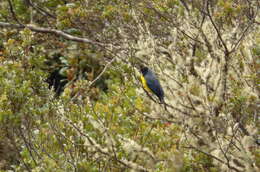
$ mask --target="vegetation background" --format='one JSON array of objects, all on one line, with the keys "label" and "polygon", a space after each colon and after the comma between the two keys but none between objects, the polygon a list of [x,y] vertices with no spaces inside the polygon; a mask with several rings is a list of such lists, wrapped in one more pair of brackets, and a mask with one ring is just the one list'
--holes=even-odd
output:
[{"label": "vegetation background", "polygon": [[[225,171],[248,172],[259,171],[260,165],[259,133],[260,95],[260,30],[260,0],[1,0],[0,5],[0,167],[1,171],[79,171],[183,171],[201,171],[210,172]],[[136,67],[139,64],[145,64],[155,71],[165,91],[168,107],[166,111],[155,97],[148,96],[143,90],[139,80],[140,74]]]}]

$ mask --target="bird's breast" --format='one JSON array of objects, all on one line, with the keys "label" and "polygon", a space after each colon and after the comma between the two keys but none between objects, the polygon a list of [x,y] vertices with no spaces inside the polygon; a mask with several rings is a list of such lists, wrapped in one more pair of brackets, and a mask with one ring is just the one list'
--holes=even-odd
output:
[{"label": "bird's breast", "polygon": [[143,78],[145,77],[141,75],[140,79],[141,79],[142,84],[144,88],[147,92],[151,92],[151,90],[148,86],[145,78]]}]

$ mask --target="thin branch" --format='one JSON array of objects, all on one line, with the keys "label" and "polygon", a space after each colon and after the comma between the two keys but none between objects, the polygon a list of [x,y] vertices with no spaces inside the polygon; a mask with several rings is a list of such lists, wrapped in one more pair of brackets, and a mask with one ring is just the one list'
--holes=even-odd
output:
[{"label": "thin branch", "polygon": [[223,39],[222,37],[219,29],[216,25],[210,13],[209,6],[209,1],[207,1],[206,10],[207,8],[207,14],[213,26],[217,33],[218,37],[219,38],[221,42],[224,47],[226,53],[230,52],[229,51],[226,44]]},{"label": "thin branch", "polygon": [[209,53],[212,58],[217,60],[219,63],[220,59],[215,53],[214,53],[212,44],[210,42],[203,30],[202,28],[199,28],[200,32],[201,32],[202,38],[205,42],[205,44]]},{"label": "thin branch", "polygon": [[227,94],[227,83],[228,69],[228,57],[227,59],[228,55],[225,55],[225,63],[223,69],[223,78],[222,82],[223,88],[222,97],[224,102],[226,102]]},{"label": "thin branch", "polygon": [[[109,157],[111,157],[111,155],[107,150],[102,148],[101,145],[97,144],[94,140],[78,128],[73,122],[68,119],[67,120],[67,121],[72,127],[73,128],[82,136],[86,137],[90,144],[97,150],[101,153],[108,156]],[[113,157],[115,160],[126,167],[139,171],[141,171],[148,172],[149,170],[144,167],[141,166],[133,162],[129,161],[125,159],[115,159],[115,157]]]},{"label": "thin branch", "polygon": [[224,164],[229,168],[237,172],[241,172],[241,171],[234,167],[229,165],[229,164],[217,157],[209,153],[203,151],[195,147],[191,146],[187,147],[184,148],[193,149],[196,151],[204,154],[220,162]]},{"label": "thin branch", "polygon": [[186,0],[180,0],[182,4],[188,12],[190,12],[189,8],[186,2],[184,1]]},{"label": "thin branch", "polygon": [[[116,159],[116,157],[112,156],[108,149],[102,148],[102,146],[100,144],[96,143],[96,141],[83,131],[78,127],[77,127],[75,123],[74,123],[69,119],[64,116],[59,115],[61,116],[60,117],[64,118],[66,123],[70,126],[81,136],[85,137],[92,146],[100,153],[107,156],[112,158],[114,159],[121,164],[128,168],[130,168],[137,171],[147,172],[150,171],[150,170],[138,164],[131,161],[129,161],[125,159]],[[59,113],[61,113],[60,111]]]},{"label": "thin branch", "polygon": [[11,0],[8,0],[8,2],[11,14],[12,14],[12,16],[17,23],[21,24],[16,15],[13,9],[13,6]]},{"label": "thin branch", "polygon": [[219,158],[209,153],[203,151],[193,146],[188,146],[190,147],[183,147],[185,148],[192,149],[196,150],[196,151],[204,154],[220,162],[224,164],[226,164],[226,162],[225,162]]},{"label": "thin branch", "polygon": [[179,31],[185,36],[192,40],[201,44],[202,44],[204,43],[200,41],[195,38],[194,38],[186,33],[186,32],[175,25],[173,25],[173,21],[170,19],[168,18],[171,18],[164,15],[157,10],[149,4],[146,5],[148,5],[147,8],[152,9],[157,15],[158,13],[158,16],[166,20],[167,21],[174,27]]},{"label": "thin branch", "polygon": [[246,33],[250,27],[251,25],[252,27],[252,23],[249,23],[245,30],[243,31],[240,37],[236,43],[235,45],[234,43],[234,46],[230,52],[231,53],[233,53],[236,49],[244,37],[245,37]]},{"label": "thin branch", "polygon": [[[232,144],[233,146],[233,139],[234,139],[239,128],[240,127],[237,127],[235,128],[236,124],[236,122],[232,127],[232,132],[233,132],[229,143],[226,149],[225,153],[227,153],[229,150],[231,146]],[[234,130],[235,129],[235,132]]]},{"label": "thin branch", "polygon": [[[19,159],[25,167],[28,172],[31,172],[32,171],[30,165],[26,163],[23,157],[22,159],[21,153],[20,146],[18,146],[16,141],[15,139],[15,135],[13,135],[7,134],[7,138],[11,141],[11,145],[14,147],[15,151],[15,152],[17,155]],[[13,128],[12,133],[18,133],[16,129],[14,129]]]},{"label": "thin branch", "polygon": [[30,145],[31,144],[27,142],[27,138],[25,138],[24,134],[23,136],[23,131],[20,129],[18,129],[18,131],[20,135],[24,142],[24,144],[30,155],[32,159],[32,160],[37,167],[38,164],[32,152],[32,150]]},{"label": "thin branch", "polygon": [[91,82],[89,85],[90,88],[96,81],[100,79],[100,78],[104,73],[107,69],[109,65],[110,65],[114,62],[116,58],[114,58],[109,62],[107,63],[101,73],[92,81]]},{"label": "thin branch", "polygon": [[33,25],[24,25],[8,23],[4,22],[0,22],[0,27],[6,28],[21,29],[28,28],[33,31],[35,32],[44,33],[48,33],[63,37],[65,39],[78,42],[87,43],[95,45],[103,46],[108,45],[99,42],[93,41],[89,39],[75,36],[71,35],[60,30],[49,28],[38,27]]},{"label": "thin branch", "polygon": [[176,107],[175,107],[172,105],[165,103],[165,106],[168,107],[169,107],[174,110],[183,114],[184,115],[192,117],[200,117],[197,115],[193,115]]},{"label": "thin branch", "polygon": [[[104,68],[98,76],[92,81],[90,83],[88,86],[89,89],[96,81],[100,79],[100,78],[104,73],[107,69],[110,64],[111,66],[111,62],[112,64],[116,58],[113,58],[111,61],[106,64]],[[71,99],[71,100],[75,100],[80,94],[80,92],[77,92]]]},{"label": "thin branch", "polygon": [[216,136],[215,137],[217,141],[218,145],[220,149],[220,150],[224,156],[227,162],[227,165],[230,166],[230,162],[229,164],[230,161],[227,155],[227,151],[224,151],[221,144],[219,140],[218,134],[216,131]]},{"label": "thin branch", "polygon": [[37,11],[42,14],[42,15],[52,17],[50,18],[56,19],[56,16],[47,11],[43,9],[37,5],[36,5],[30,0],[25,0],[27,4],[31,6]]}]

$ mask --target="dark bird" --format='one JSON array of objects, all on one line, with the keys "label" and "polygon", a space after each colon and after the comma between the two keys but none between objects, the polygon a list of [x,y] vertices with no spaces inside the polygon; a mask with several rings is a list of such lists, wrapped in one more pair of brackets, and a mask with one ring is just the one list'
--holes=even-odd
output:
[{"label": "dark bird", "polygon": [[144,88],[147,92],[151,92],[156,95],[159,99],[161,104],[164,104],[166,110],[166,104],[164,100],[164,92],[160,83],[156,76],[148,67],[144,66],[141,65],[140,68],[142,74],[141,79],[142,84]]}]

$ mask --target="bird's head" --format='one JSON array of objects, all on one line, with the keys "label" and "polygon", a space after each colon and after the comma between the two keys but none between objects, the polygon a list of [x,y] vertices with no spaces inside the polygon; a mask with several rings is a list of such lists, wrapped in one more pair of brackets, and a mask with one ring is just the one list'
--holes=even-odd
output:
[{"label": "bird's head", "polygon": [[145,65],[140,65],[140,70],[143,75],[145,75],[148,71],[149,70],[148,67],[144,66]]}]

